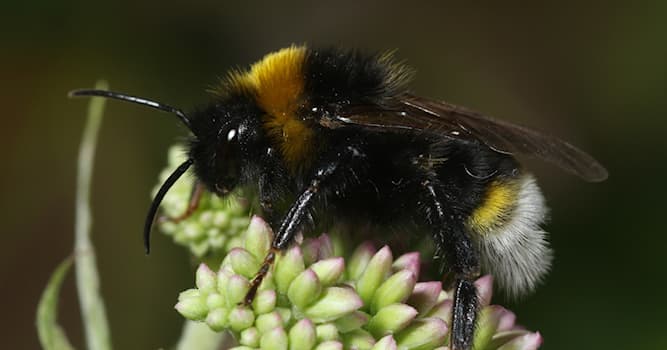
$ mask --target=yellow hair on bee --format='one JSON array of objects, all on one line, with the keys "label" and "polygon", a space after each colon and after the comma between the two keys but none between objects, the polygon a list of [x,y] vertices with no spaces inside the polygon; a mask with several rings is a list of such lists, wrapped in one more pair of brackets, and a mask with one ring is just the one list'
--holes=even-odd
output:
[{"label": "yellow hair on bee", "polygon": [[516,184],[510,181],[502,181],[496,180],[491,183],[487,190],[482,204],[474,210],[468,221],[468,225],[475,232],[481,234],[490,233],[495,228],[503,224],[510,216],[515,206],[517,198],[517,188]]},{"label": "yellow hair on bee", "polygon": [[269,136],[279,148],[288,166],[292,171],[308,163],[313,145],[313,130],[297,117],[297,112],[301,105],[305,81],[303,68],[306,57],[307,49],[303,46],[292,46],[267,55],[261,60],[253,65],[248,72],[235,72],[230,77],[229,82],[234,89],[251,93],[254,97],[257,103],[266,113],[263,117],[264,126]]},{"label": "yellow hair on bee", "polygon": [[395,60],[394,55],[396,50],[391,50],[386,52],[385,52],[378,57],[378,62],[382,65],[388,67],[387,75],[385,78],[384,84],[388,89],[396,91],[403,90],[413,78],[415,74],[415,71],[404,63]]}]

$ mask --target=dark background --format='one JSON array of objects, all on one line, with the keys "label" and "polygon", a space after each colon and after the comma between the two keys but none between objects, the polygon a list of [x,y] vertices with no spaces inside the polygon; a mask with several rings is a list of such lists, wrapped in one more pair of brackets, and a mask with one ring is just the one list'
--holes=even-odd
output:
[{"label": "dark background", "polygon": [[[552,208],[552,219],[548,227],[557,258],[547,282],[533,295],[509,305],[518,314],[519,322],[544,334],[544,349],[667,349],[667,308],[664,278],[666,232],[664,228],[666,164],[667,1],[620,6],[559,2],[552,4],[513,5],[507,2],[495,6],[371,1],[366,3],[308,2],[283,5],[206,2],[186,5],[158,1],[72,2],[41,1],[4,3],[0,18],[0,78],[2,161],[0,176],[0,211],[2,218],[0,281],[2,348],[37,349],[34,315],[37,301],[51,271],[72,249],[75,163],[87,102],[66,99],[67,90],[91,86],[97,78],[106,78],[113,89],[150,97],[188,109],[207,100],[204,90],[232,67],[249,64],[268,52],[298,42],[318,46],[337,45],[375,50],[392,49],[419,72],[412,88],[421,95],[440,98],[556,134],[591,152],[611,170],[608,182],[590,185],[542,163],[531,162]],[[185,134],[172,116],[121,103],[108,103],[101,131],[93,181],[94,236],[115,349],[152,349],[173,344],[180,333],[181,317],[172,309],[178,292],[192,286],[194,277],[185,252],[157,234],[152,256],[145,257],[139,236],[150,192],[165,161],[167,146]],[[63,289],[60,318],[75,346],[84,347],[72,277]]]}]

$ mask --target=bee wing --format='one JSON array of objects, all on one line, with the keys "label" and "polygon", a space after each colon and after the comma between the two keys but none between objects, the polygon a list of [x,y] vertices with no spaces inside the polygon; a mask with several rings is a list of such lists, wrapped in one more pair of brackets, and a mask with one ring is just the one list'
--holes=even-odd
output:
[{"label": "bee wing", "polygon": [[537,157],[554,164],[588,181],[595,182],[605,180],[608,175],[607,170],[591,156],[572,145],[555,137],[504,121],[495,119],[446,102],[432,100],[407,94],[401,96],[385,107],[371,106],[350,106],[343,108],[335,117],[321,123],[329,127],[344,125],[354,125],[370,128],[389,130],[408,130],[436,134],[448,138],[466,140],[478,140],[497,152],[509,154],[518,154]]}]

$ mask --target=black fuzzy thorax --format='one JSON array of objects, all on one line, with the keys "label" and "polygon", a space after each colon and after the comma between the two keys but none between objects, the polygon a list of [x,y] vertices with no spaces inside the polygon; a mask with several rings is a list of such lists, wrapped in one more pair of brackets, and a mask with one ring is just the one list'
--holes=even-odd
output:
[{"label": "black fuzzy thorax", "polygon": [[382,105],[387,100],[406,92],[406,85],[411,78],[412,71],[404,65],[395,63],[390,53],[379,53],[369,54],[354,50],[344,50],[336,48],[318,50],[309,50],[304,63],[304,69],[305,89],[309,104],[323,108],[333,108],[351,105],[362,105],[371,104]]},{"label": "black fuzzy thorax", "polygon": [[390,59],[379,53],[368,55],[355,50],[327,49],[323,50],[311,50],[308,54],[304,64],[305,88],[313,105],[337,104],[351,104],[380,103],[383,99],[399,94],[404,86],[391,81],[391,75],[400,73],[393,67]]}]

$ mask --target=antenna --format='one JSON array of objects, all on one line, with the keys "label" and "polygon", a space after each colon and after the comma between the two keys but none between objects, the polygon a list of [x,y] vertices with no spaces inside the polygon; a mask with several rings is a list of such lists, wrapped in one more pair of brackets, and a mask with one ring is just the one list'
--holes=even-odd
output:
[{"label": "antenna", "polygon": [[129,102],[146,106],[163,111],[176,114],[184,125],[189,129],[192,130],[190,120],[184,112],[177,108],[158,102],[144,98],[126,94],[104,90],[90,89],[83,89],[79,90],[72,90],[67,96],[72,97],[95,96],[100,97],[111,98]]},{"label": "antenna", "polygon": [[158,191],[149,208],[146,219],[144,229],[144,243],[146,254],[150,254],[150,235],[155,216],[160,205],[164,197],[168,191],[173,185],[187,170],[193,163],[193,159],[188,159],[175,170],[172,173],[161,186]]}]

